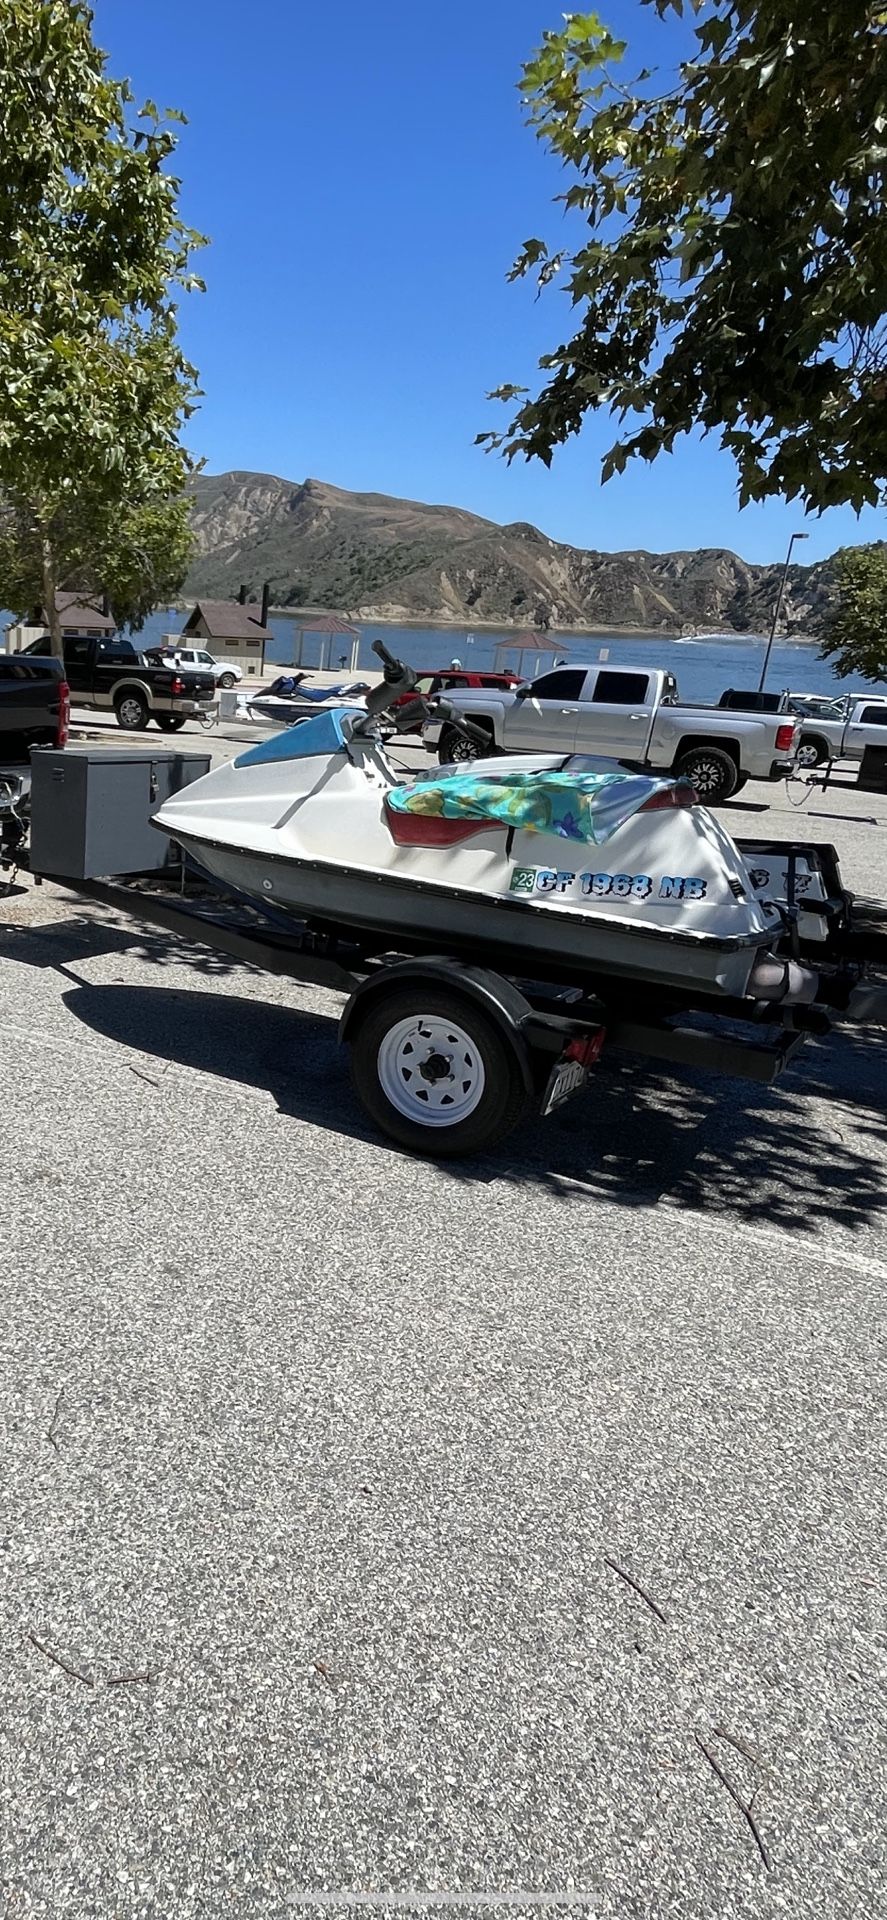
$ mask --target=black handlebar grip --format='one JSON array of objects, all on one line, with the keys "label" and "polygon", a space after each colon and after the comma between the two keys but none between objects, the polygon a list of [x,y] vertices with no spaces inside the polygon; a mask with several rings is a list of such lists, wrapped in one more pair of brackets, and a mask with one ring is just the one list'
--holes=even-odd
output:
[{"label": "black handlebar grip", "polygon": [[395,658],[381,640],[375,640],[372,649],[378,658],[382,660],[386,670],[396,670],[398,676],[405,671],[400,661]]}]

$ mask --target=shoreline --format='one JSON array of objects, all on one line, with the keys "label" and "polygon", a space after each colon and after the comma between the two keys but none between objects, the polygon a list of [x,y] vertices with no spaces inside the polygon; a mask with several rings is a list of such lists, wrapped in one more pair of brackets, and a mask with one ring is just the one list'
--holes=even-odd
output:
[{"label": "shoreline", "polygon": [[[767,645],[768,634],[726,629],[687,633],[672,629],[624,625],[617,627],[593,623],[582,625],[557,626],[546,630],[552,639],[575,640],[590,639],[659,641],[704,644],[717,641],[758,646]],[[481,619],[445,619],[433,616],[364,614],[341,614],[358,628],[384,628],[407,631],[432,631],[458,635],[477,634],[519,637],[537,631],[531,627]],[[269,607],[268,620],[304,622],[306,635],[312,633],[307,623],[311,617],[329,614],[330,608],[313,607]],[[777,633],[776,644],[818,645],[816,637],[808,633]],[[193,610],[196,600],[187,600],[166,610],[185,615]]]}]

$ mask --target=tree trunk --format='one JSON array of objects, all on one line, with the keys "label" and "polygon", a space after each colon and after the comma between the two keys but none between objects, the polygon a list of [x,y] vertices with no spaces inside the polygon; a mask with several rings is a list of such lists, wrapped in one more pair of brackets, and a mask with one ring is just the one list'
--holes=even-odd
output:
[{"label": "tree trunk", "polygon": [[63,648],[61,623],[56,601],[57,581],[57,572],[52,544],[50,539],[44,534],[42,541],[42,562],[43,608],[45,620],[49,630],[53,656],[63,661]]}]

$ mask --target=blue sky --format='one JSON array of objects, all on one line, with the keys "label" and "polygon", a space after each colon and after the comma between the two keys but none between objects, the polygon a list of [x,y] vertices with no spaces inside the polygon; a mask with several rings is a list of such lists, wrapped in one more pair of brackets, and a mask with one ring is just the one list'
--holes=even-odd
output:
[{"label": "blue sky", "polygon": [[[200,262],[209,291],[184,303],[183,342],[200,369],[206,396],[188,437],[210,472],[239,467],[464,506],[499,521],[532,520],[553,537],[602,548],[728,545],[753,561],[781,557],[791,530],[805,527],[812,537],[796,558],[813,559],[844,543],[885,536],[884,515],[835,512],[814,521],[779,503],[738,513],[732,463],[713,443],[688,443],[650,468],[638,463],[601,489],[598,459],[613,435],[600,417],[546,469],[485,454],[472,445],[475,432],[508,416],[484,397],[501,380],[532,381],[537,356],[567,334],[570,308],[553,289],[537,303],[529,286],[507,286],[504,276],[523,239],[534,232],[558,238],[563,216],[551,203],[562,178],[525,126],[514,83],[545,27],[559,25],[565,0],[447,0],[436,8],[416,0],[342,0],[326,8],[308,0],[95,0],[96,32],[115,74],[129,76],[138,95],[180,107],[190,116],[180,152],[184,216],[213,239]],[[600,11],[642,65],[675,59],[688,29],[661,23],[639,0],[600,0]]]}]

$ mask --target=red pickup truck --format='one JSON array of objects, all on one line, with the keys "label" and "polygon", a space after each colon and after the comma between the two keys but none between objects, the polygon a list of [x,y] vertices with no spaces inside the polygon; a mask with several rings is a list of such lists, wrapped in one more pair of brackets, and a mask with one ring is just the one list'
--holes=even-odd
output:
[{"label": "red pickup truck", "polygon": [[415,689],[396,702],[396,707],[405,704],[417,697],[432,698],[447,691],[497,688],[508,691],[522,684],[521,676],[511,672],[476,672],[452,668],[419,674]]}]

